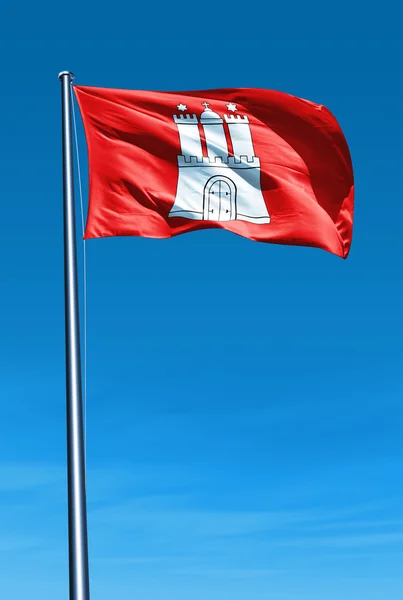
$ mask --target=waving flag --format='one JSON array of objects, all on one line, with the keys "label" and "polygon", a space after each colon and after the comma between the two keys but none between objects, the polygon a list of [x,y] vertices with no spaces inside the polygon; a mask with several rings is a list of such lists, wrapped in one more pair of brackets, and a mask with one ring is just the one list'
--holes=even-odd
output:
[{"label": "waving flag", "polygon": [[84,123],[88,147],[90,171],[90,197],[85,237],[134,236],[165,238],[198,229],[221,228],[257,241],[319,247],[346,258],[351,245],[353,210],[353,172],[348,146],[336,119],[324,106],[279,92],[259,89],[225,89],[205,91],[170,92],[132,91],[80,86],[74,86]]}]

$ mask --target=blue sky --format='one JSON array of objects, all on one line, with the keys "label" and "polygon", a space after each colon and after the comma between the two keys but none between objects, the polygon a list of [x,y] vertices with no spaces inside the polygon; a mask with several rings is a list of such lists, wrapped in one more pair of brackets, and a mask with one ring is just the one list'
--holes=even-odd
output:
[{"label": "blue sky", "polygon": [[[170,240],[110,239],[88,241],[88,487],[92,596],[95,600],[369,600],[397,600],[403,594],[402,351],[402,277],[401,95],[398,2],[368,3],[339,1],[337,5],[289,3],[195,3],[70,2],[68,8],[53,2],[7,4],[0,9],[2,65],[1,220],[2,292],[0,298],[0,597],[67,599],[67,559],[62,222],[59,70],[74,70],[78,84],[125,88],[179,90],[237,86],[279,89],[326,105],[338,118],[351,148],[356,182],[356,208],[353,247],[346,262],[321,250],[258,244],[221,231],[197,232]],[[80,126],[79,135],[86,191],[85,144]]]}]

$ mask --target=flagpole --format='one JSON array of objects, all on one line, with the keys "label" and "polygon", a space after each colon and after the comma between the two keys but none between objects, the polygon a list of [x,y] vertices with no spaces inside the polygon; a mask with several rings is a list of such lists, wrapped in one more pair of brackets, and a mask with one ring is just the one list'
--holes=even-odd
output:
[{"label": "flagpole", "polygon": [[67,447],[68,482],[68,523],[69,545],[69,572],[70,600],[90,600],[89,582],[87,524],[86,503],[85,463],[80,346],[76,237],[75,216],[73,151],[72,145],[71,98],[71,85],[74,75],[66,70],[59,74],[62,88],[62,119],[63,165],[64,227],[64,270],[65,294],[66,391]]}]

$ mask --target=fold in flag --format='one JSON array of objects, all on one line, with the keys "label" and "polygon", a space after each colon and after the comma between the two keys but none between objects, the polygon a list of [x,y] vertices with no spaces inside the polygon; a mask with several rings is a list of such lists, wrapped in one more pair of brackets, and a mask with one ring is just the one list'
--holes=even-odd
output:
[{"label": "fold in flag", "polygon": [[83,119],[88,147],[90,174],[90,195],[85,237],[134,236],[166,238],[197,229],[221,228],[254,240],[274,243],[320,247],[346,259],[351,245],[353,210],[353,172],[349,150],[344,136],[335,118],[324,106],[280,92],[258,89],[225,89],[205,91],[171,92],[134,91],[74,86]]}]

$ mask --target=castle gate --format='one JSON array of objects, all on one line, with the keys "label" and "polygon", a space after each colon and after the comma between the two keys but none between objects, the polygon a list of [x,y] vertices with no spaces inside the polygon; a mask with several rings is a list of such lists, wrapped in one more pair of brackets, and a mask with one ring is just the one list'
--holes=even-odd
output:
[{"label": "castle gate", "polygon": [[227,221],[236,219],[236,187],[232,180],[226,177],[218,175],[210,178],[207,182],[204,191],[203,214],[204,220],[221,221]]}]

